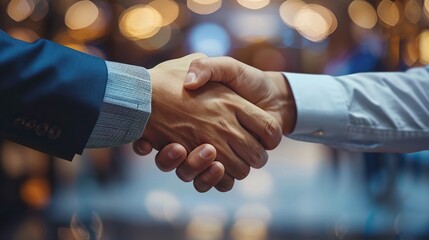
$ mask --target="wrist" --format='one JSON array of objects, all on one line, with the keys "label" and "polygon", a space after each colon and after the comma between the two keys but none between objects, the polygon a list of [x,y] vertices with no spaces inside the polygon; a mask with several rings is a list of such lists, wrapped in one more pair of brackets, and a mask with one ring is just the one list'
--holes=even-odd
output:
[{"label": "wrist", "polygon": [[289,83],[286,77],[280,72],[266,72],[271,79],[274,83],[278,92],[276,94],[276,100],[278,107],[279,115],[278,113],[280,123],[282,127],[283,133],[285,135],[292,133],[295,127],[297,118],[297,109],[294,97]]}]

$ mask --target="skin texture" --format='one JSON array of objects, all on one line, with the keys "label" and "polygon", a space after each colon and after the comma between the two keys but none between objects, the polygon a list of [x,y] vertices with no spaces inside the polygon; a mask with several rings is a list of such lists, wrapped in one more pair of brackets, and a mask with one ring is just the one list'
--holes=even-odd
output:
[{"label": "skin texture", "polygon": [[290,87],[287,81],[281,72],[265,72],[240,62],[230,57],[217,57],[215,58],[204,58],[198,59],[192,62],[184,85],[185,89],[195,90],[200,88],[209,82],[218,82],[222,83],[250,102],[256,105],[274,117],[281,125],[284,135],[292,132],[295,126],[296,120],[296,107]]},{"label": "skin texture", "polygon": [[[165,62],[149,70],[153,82],[152,105],[152,113],[142,137],[157,150],[165,149],[158,154],[156,163],[161,170],[169,171],[175,168],[179,178],[186,182],[194,180],[194,185],[198,191],[208,191],[213,185],[220,191],[227,191],[231,189],[235,179],[243,179],[249,174],[250,167],[259,168],[266,164],[268,157],[266,149],[272,149],[278,145],[281,139],[281,128],[277,121],[269,114],[238,95],[221,83],[208,83],[203,87],[193,91],[183,90],[183,84],[192,61],[202,57],[201,55],[195,54],[178,59]],[[145,141],[138,141],[133,147],[141,154],[151,148]],[[225,173],[222,178],[218,180],[223,171]]]}]

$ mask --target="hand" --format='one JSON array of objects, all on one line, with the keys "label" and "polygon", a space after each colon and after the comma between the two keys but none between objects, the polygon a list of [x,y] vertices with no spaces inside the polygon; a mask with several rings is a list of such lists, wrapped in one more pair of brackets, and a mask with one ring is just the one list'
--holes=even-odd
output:
[{"label": "hand", "polygon": [[292,92],[287,81],[281,72],[265,72],[245,64],[229,57],[218,57],[214,58],[201,58],[193,61],[188,72],[184,86],[186,89],[193,90],[197,89],[205,85],[208,81],[221,82],[252,103],[256,105],[270,114],[280,123],[284,134],[288,134],[292,132],[296,123],[296,107]]},{"label": "hand", "polygon": [[[271,116],[242,98],[226,87],[216,84],[208,84],[203,88],[192,92],[184,91],[182,85],[191,61],[201,56],[192,55],[183,58],[162,63],[149,71],[153,80],[153,110],[147,126],[143,135],[157,150],[172,142],[180,142],[187,151],[191,150],[204,143],[211,143],[217,150],[217,160],[223,164],[227,173],[216,186],[219,191],[228,191],[233,186],[233,178],[242,179],[248,175],[251,167],[260,168],[267,162],[267,154],[264,148],[271,149],[279,144],[281,137],[281,128]],[[185,181],[192,181],[185,174],[179,178]],[[253,136],[259,139],[263,146],[262,147]],[[245,130],[249,129],[250,133]]]},{"label": "hand", "polygon": [[[204,144],[196,148],[188,156],[186,149],[181,145],[177,143],[173,143],[164,147],[156,154],[155,161],[159,169],[165,172],[171,171],[175,169],[178,176],[186,176],[187,179],[194,179],[193,184],[195,189],[200,192],[205,192],[209,190],[219,182],[225,174],[225,170],[223,164],[217,161],[214,161],[216,157],[216,150],[211,144]],[[133,146],[136,153],[143,156],[149,154],[152,150],[152,145],[146,139],[141,139],[138,141],[134,142]],[[205,148],[203,152],[203,147]]]}]

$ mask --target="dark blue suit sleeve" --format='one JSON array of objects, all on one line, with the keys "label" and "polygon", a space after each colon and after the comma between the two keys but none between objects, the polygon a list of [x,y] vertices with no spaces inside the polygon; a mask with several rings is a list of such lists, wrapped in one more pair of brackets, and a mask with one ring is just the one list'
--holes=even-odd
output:
[{"label": "dark blue suit sleeve", "polygon": [[81,154],[85,146],[98,118],[105,91],[107,79],[107,68],[104,60],[82,53],[73,50],[46,40],[39,40],[31,44],[26,43],[12,38],[0,30],[0,134],[4,138],[43,152],[65,159],[72,159],[75,154]]}]

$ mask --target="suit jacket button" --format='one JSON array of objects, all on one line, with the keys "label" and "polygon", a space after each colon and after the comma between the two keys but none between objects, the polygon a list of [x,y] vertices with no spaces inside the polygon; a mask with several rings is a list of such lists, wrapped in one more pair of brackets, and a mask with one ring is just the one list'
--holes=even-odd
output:
[{"label": "suit jacket button", "polygon": [[29,121],[25,124],[25,128],[28,130],[31,130],[35,128],[37,124],[37,121],[35,120],[31,120]]},{"label": "suit jacket button", "polygon": [[39,136],[45,136],[48,131],[50,126],[49,125],[48,123],[40,123],[36,126],[35,131],[36,135]]},{"label": "suit jacket button", "polygon": [[26,118],[22,117],[19,117],[15,119],[14,124],[15,127],[21,127],[25,126],[26,122]]},{"label": "suit jacket button", "polygon": [[60,127],[58,126],[54,126],[52,127],[48,130],[47,137],[52,140],[57,140],[60,136],[62,131]]}]

